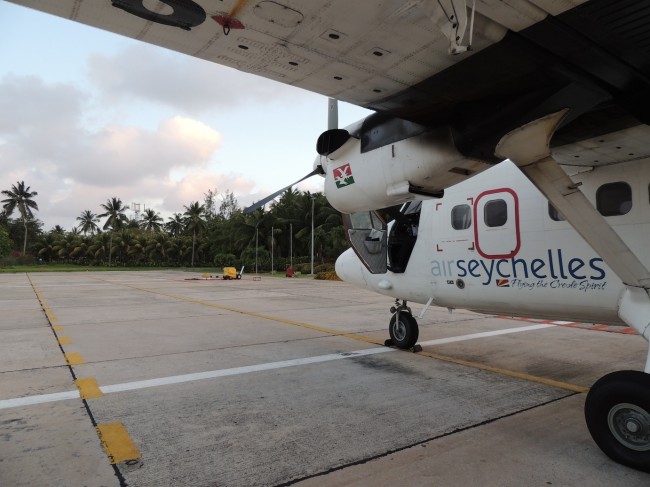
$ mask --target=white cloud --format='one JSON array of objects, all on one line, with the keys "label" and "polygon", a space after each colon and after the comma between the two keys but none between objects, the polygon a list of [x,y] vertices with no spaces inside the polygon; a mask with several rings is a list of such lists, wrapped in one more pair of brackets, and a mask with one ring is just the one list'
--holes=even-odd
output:
[{"label": "white cloud", "polygon": [[210,161],[220,146],[222,137],[217,131],[198,121],[181,117],[161,121],[157,130],[151,131],[137,127],[112,124],[95,134],[89,134],[81,143],[70,147],[70,156],[71,162],[60,167],[60,175],[83,183],[106,187],[122,183],[127,180],[135,183],[148,176],[167,177],[172,169],[183,167],[203,167]]},{"label": "white cloud", "polygon": [[38,195],[36,199],[40,209],[36,216],[45,222],[45,230],[59,224],[69,229],[76,224],[75,218],[85,209],[99,213],[99,205],[114,196],[121,198],[124,203],[141,202],[166,214],[183,210],[183,205],[203,198],[204,193],[211,189],[248,193],[255,184],[235,174],[225,175],[208,171],[208,166],[215,166],[215,158],[222,143],[222,135],[212,127],[195,119],[179,116],[163,120],[152,130],[132,125],[112,123],[95,130],[84,127],[84,104],[88,96],[73,86],[64,84],[48,84],[35,77],[7,77],[0,81],[0,107],[3,113],[15,113],[16,117],[0,117],[0,188],[8,188],[16,182],[24,180]]}]

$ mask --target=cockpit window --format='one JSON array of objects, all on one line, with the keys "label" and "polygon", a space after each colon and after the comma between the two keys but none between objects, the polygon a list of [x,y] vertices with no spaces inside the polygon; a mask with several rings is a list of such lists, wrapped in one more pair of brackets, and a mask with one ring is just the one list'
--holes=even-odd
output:
[{"label": "cockpit window", "polygon": [[357,229],[365,229],[382,228],[383,223],[379,217],[373,212],[357,212],[349,215],[351,223],[350,227]]}]

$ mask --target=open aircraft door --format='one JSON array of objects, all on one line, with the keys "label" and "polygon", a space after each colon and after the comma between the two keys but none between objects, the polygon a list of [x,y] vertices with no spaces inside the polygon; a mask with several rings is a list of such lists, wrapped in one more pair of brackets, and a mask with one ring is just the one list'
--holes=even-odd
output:
[{"label": "open aircraft door", "polygon": [[483,192],[476,198],[474,206],[474,232],[476,251],[485,259],[506,259],[514,257],[518,253],[521,244],[519,224],[519,204],[517,194],[507,187]]},{"label": "open aircraft door", "polygon": [[343,221],[346,231],[347,239],[357,255],[369,271],[374,274],[383,274],[387,272],[387,225],[377,213],[370,211],[348,214],[343,214]]}]

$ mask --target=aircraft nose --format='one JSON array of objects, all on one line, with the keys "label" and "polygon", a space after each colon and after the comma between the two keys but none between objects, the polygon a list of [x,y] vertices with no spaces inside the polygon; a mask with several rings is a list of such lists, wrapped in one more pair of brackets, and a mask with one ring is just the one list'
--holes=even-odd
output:
[{"label": "aircraft nose", "polygon": [[352,249],[348,249],[336,259],[335,268],[337,274],[343,281],[362,286],[366,286],[367,284],[363,272],[363,266],[359,259]]}]

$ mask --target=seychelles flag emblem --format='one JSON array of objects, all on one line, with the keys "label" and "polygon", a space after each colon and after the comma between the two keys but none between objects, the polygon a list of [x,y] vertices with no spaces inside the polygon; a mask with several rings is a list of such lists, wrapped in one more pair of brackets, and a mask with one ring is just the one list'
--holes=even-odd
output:
[{"label": "seychelles flag emblem", "polygon": [[496,281],[497,287],[510,287],[509,280],[507,279],[499,279]]},{"label": "seychelles flag emblem", "polygon": [[344,165],[333,169],[333,174],[335,183],[337,188],[341,188],[355,183],[354,178],[353,179],[351,168],[349,164]]}]

